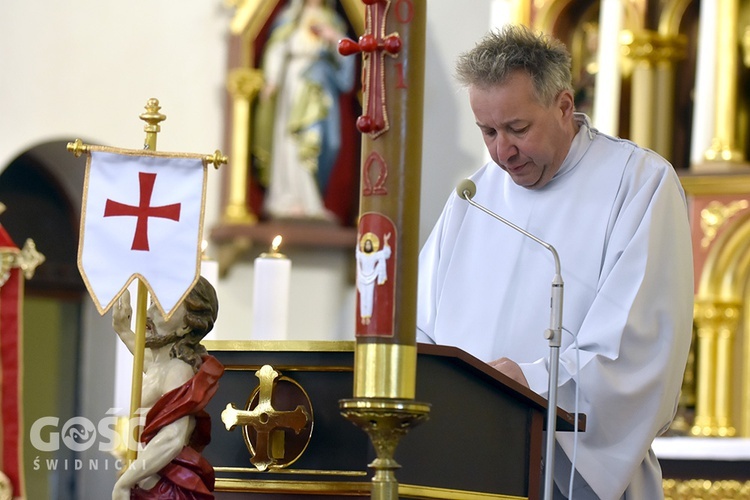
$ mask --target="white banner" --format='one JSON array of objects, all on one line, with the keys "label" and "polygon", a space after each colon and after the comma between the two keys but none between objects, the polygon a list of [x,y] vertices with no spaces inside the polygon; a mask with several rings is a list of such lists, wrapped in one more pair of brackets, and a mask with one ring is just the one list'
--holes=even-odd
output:
[{"label": "white banner", "polygon": [[78,261],[79,270],[100,314],[105,314],[132,280],[141,278],[161,312],[167,316],[180,304],[199,277],[206,182],[206,166],[201,156],[92,147],[87,164],[84,187]]}]

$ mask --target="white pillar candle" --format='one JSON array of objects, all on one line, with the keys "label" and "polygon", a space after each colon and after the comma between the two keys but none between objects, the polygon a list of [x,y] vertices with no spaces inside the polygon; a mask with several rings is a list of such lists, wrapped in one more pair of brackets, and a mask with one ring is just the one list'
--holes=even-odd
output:
[{"label": "white pillar candle", "polygon": [[254,262],[253,313],[251,336],[252,340],[287,340],[288,310],[291,267],[291,261],[283,254],[278,251],[282,236],[275,236],[270,252],[261,254]]}]

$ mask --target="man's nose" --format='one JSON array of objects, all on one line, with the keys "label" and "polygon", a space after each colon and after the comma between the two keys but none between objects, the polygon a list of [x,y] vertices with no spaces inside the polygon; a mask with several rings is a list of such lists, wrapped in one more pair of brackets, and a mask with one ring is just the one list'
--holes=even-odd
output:
[{"label": "man's nose", "polygon": [[499,163],[504,164],[508,163],[509,160],[519,152],[513,140],[505,134],[498,134],[495,144],[495,150]]}]

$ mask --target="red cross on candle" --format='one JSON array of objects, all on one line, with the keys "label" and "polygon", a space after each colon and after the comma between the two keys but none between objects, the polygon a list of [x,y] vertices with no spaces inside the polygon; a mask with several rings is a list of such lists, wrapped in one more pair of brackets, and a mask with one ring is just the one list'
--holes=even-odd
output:
[{"label": "red cross on candle", "polygon": [[108,199],[105,206],[104,217],[117,216],[135,216],[137,219],[134,237],[131,249],[136,250],[149,251],[148,230],[148,217],[156,217],[179,221],[181,203],[154,207],[150,205],[156,177],[155,173],[139,172],[140,198],[138,206],[128,205]]},{"label": "red cross on candle", "polygon": [[366,5],[366,31],[359,39],[359,43],[349,39],[342,39],[339,43],[339,52],[343,55],[350,55],[363,51],[363,92],[366,97],[363,108],[363,115],[357,119],[357,128],[363,133],[371,134],[373,139],[388,129],[388,122],[385,99],[385,80],[384,57],[386,53],[394,57],[400,52],[402,45],[401,37],[396,33],[385,35],[387,13],[392,0],[362,0]]}]

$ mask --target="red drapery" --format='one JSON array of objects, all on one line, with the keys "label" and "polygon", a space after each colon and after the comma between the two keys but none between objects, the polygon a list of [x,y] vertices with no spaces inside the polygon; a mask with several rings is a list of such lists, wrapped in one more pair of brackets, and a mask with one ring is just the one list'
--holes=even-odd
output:
[{"label": "red drapery", "polygon": [[[23,277],[18,267],[10,267],[7,281],[0,286],[0,469],[11,481],[14,497],[24,496],[23,485],[23,456],[22,393],[22,339],[20,333],[22,329]],[[18,248],[0,224],[0,255],[6,253],[17,254]]]}]

